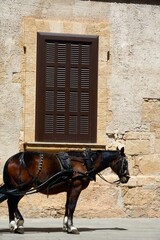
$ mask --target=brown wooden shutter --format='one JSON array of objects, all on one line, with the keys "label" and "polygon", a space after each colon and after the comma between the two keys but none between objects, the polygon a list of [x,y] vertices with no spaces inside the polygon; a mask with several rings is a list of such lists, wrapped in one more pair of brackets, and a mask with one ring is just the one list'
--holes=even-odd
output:
[{"label": "brown wooden shutter", "polygon": [[42,33],[38,33],[37,42],[37,67],[36,100],[36,141],[63,142],[96,142],[97,128],[97,82],[98,60],[98,36],[74,35],[56,34]]}]

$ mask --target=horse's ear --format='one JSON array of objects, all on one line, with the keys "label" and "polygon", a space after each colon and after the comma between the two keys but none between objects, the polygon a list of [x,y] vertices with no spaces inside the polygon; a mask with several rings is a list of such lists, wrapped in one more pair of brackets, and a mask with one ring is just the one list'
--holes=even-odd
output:
[{"label": "horse's ear", "polygon": [[121,151],[121,154],[123,157],[124,153],[124,147],[122,147],[120,151]]}]

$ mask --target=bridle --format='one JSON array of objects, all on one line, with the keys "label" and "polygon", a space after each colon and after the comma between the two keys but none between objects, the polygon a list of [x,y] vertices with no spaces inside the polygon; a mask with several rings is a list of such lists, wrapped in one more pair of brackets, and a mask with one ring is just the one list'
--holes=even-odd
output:
[{"label": "bridle", "polygon": [[129,165],[128,164],[127,160],[125,156],[121,156],[119,160],[121,163],[121,167],[119,171],[118,176],[122,176],[121,177],[125,175],[126,171],[126,168],[125,169],[124,171],[124,167],[126,167],[128,167],[125,165]]},{"label": "bridle", "polygon": [[[126,168],[125,169],[124,171],[124,167],[127,167],[128,167],[128,163],[127,158],[124,156],[120,156],[119,160],[118,159],[118,163],[120,160],[122,163],[121,162],[121,167],[118,174],[117,174],[119,177],[119,179],[112,182],[107,180],[101,173],[96,174],[102,179],[102,180],[110,184],[115,184],[119,185],[121,183],[120,178],[124,176],[125,176],[126,172]],[[116,162],[115,164],[117,164]],[[127,166],[125,166],[126,164]]]}]

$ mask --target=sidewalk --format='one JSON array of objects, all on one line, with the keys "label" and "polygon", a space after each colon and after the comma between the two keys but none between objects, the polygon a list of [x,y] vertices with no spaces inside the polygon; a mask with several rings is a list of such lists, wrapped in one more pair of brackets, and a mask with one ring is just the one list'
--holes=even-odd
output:
[{"label": "sidewalk", "polygon": [[15,234],[10,234],[8,227],[8,220],[6,219],[0,218],[0,240],[17,240],[21,239],[28,240],[34,239],[35,240],[73,240],[87,240],[85,239],[94,240],[98,240],[96,239],[103,240],[160,240],[160,219],[115,219],[95,219],[75,218],[74,221],[75,226],[79,229],[80,235],[74,235],[68,234],[62,231],[62,219],[47,218],[33,219],[25,219],[25,232],[23,235]]}]

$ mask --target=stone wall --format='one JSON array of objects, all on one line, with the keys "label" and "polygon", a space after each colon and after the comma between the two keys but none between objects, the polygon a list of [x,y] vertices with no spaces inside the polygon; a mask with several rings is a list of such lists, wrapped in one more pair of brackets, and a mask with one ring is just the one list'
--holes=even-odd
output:
[{"label": "stone wall", "polygon": [[[35,126],[35,98],[36,76],[36,40],[37,32],[48,32],[71,33],[99,35],[99,62],[98,85],[98,109],[97,144],[106,145],[107,149],[114,149],[118,146],[125,146],[125,151],[129,159],[131,179],[127,185],[118,187],[106,184],[97,178],[97,182],[90,185],[82,194],[75,214],[79,216],[100,217],[160,217],[160,119],[160,99],[159,95],[160,83],[159,79],[160,51],[159,41],[160,37],[160,5],[132,4],[122,4],[94,1],[67,0],[37,0],[25,2],[21,0],[7,0],[0,2],[1,13],[0,18],[1,29],[0,40],[0,83],[1,87],[0,98],[0,134],[1,138],[0,151],[0,175],[2,175],[3,166],[7,158],[22,149],[24,142],[34,142]],[[26,217],[51,216],[62,216],[64,209],[65,193],[47,198],[42,195],[26,196],[20,204],[22,211]],[[6,201],[0,207],[0,216],[7,216]],[[109,169],[103,173],[109,180],[116,179]],[[84,203],[90,202],[89,207]]]}]

